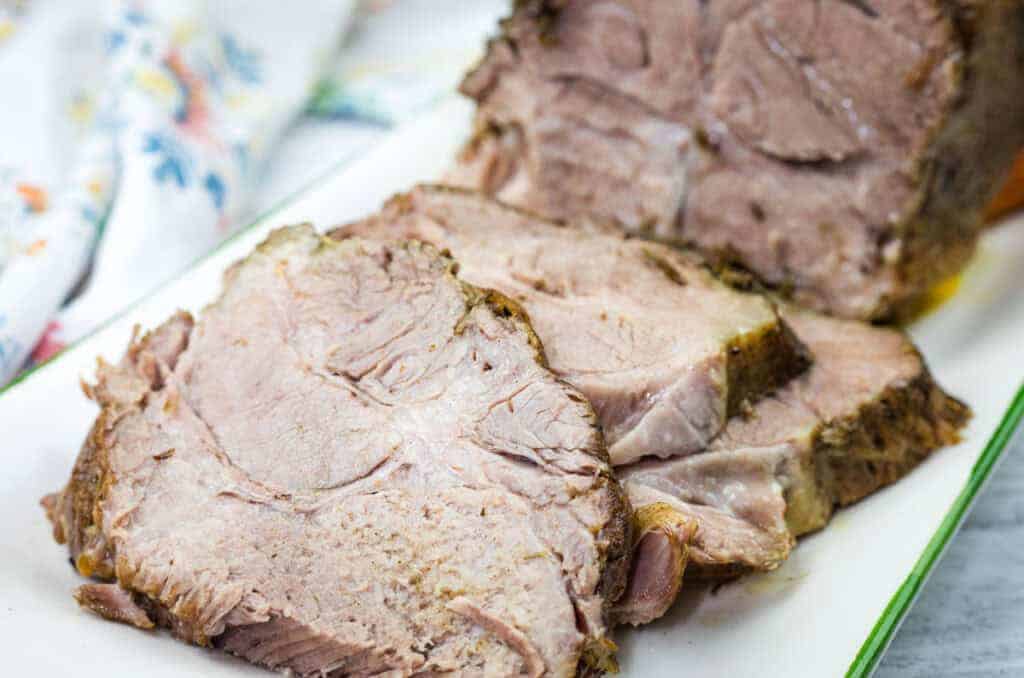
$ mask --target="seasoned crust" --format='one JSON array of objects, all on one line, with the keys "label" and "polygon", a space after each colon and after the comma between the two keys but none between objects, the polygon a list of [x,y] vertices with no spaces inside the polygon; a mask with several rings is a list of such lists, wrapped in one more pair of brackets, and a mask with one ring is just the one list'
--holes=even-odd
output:
[{"label": "seasoned crust", "polygon": [[788,325],[782,318],[777,323],[760,329],[754,336],[745,336],[739,341],[731,342],[728,348],[727,374],[728,390],[727,417],[742,416],[745,407],[777,389],[802,373],[812,364],[813,358]]},{"label": "seasoned crust", "polygon": [[799,473],[805,482],[787,491],[786,523],[795,537],[825,527],[835,508],[849,505],[902,478],[938,449],[959,442],[961,431],[972,415],[966,405],[943,390],[934,380],[923,357],[915,348],[911,348],[913,357],[921,368],[907,382],[890,384],[875,397],[844,416],[824,422],[815,429],[811,438],[812,453]]},{"label": "seasoned crust", "polygon": [[[110,470],[108,451],[113,442],[111,436],[119,420],[130,411],[144,405],[149,389],[161,387],[158,361],[171,366],[187,345],[187,338],[194,324],[191,314],[180,310],[160,327],[139,337],[137,325],[124,358],[119,366],[112,366],[100,358],[97,362],[98,382],[94,385],[82,383],[83,393],[102,408],[83,444],[67,485],[62,491],[43,497],[42,504],[53,527],[54,538],[59,543],[68,545],[74,566],[84,576],[107,580],[113,579],[115,565],[100,527],[102,520],[102,503],[110,486],[118,480]],[[138,362],[139,356],[149,356]]]},{"label": "seasoned crust", "polygon": [[837,507],[848,505],[903,477],[938,448],[957,442],[970,413],[965,405],[943,391],[933,378],[919,352],[902,333],[788,308],[782,314],[818,359],[815,366],[778,393],[753,406],[747,416],[734,419],[710,451],[687,459],[643,464],[618,469],[635,506],[661,501],[701,523],[693,545],[688,576],[700,578],[724,578],[752,570],[771,570],[781,565],[795,544],[795,538],[825,526]]},{"label": "seasoned crust", "polygon": [[[959,442],[959,431],[970,417],[969,408],[937,387],[927,374],[903,389],[891,389],[877,401],[865,406],[860,413],[834,425],[821,427],[814,435],[814,453],[799,470],[791,469],[790,473],[801,478],[799,484],[787,488],[785,521],[792,537],[799,537],[826,527],[835,509],[855,503],[878,490],[903,478],[940,447]],[[796,540],[780,540],[778,555],[764,561],[766,567],[755,567],[739,562],[714,563],[691,560],[687,569],[687,577],[697,580],[724,580],[762,569],[773,569],[784,561]]]},{"label": "seasoned crust", "polygon": [[875,491],[900,479],[938,448],[960,442],[960,431],[970,418],[970,409],[962,402],[941,390],[926,369],[905,388],[889,388],[879,399],[864,405],[856,415],[828,426],[818,436],[820,454],[832,480],[834,503],[839,506],[845,506],[856,502]]},{"label": "seasoned crust", "polygon": [[1004,2],[980,2],[976,0],[934,0],[952,24],[963,55],[953,76],[959,93],[954,105],[934,130],[926,154],[917,161],[915,171],[922,181],[917,205],[910,207],[899,228],[905,235],[906,251],[898,271],[899,294],[884,301],[871,316],[877,319],[903,319],[930,288],[961,269],[971,257],[984,222],[984,210],[996,194],[1024,139],[1024,4],[1015,0]]},{"label": "seasoned crust", "polygon": [[[602,575],[598,590],[604,599],[605,618],[611,617],[613,608],[626,589],[633,550],[632,546],[634,528],[633,511],[625,492],[611,473],[602,472],[605,489],[611,494],[609,511],[612,517],[598,537],[609,544],[603,554]],[[467,296],[467,311],[477,304],[485,304],[498,316],[516,324],[527,333],[530,343],[536,350],[537,363],[547,368],[547,361],[541,340],[536,334],[525,311],[516,301],[493,289],[481,289],[459,280]],[[578,675],[585,675],[592,669],[601,672],[618,671],[615,658],[616,646],[605,636],[584,647]],[[563,380],[559,380],[572,392],[570,397],[587,406],[590,411],[589,417],[600,439],[601,435],[597,417],[586,400],[575,394],[575,389]],[[593,455],[603,463],[611,463],[602,438],[591,450]],[[448,272],[455,279],[458,267],[453,263]]]},{"label": "seasoned crust", "polygon": [[97,526],[101,520],[100,503],[105,485],[110,482],[106,471],[106,458],[105,436],[109,429],[108,421],[112,413],[108,408],[104,407],[94,423],[73,468],[70,481],[63,491],[46,496],[42,502],[53,528],[54,539],[60,544],[67,544],[75,567],[81,574],[109,580],[113,578],[113,565]]},{"label": "seasoned crust", "polygon": [[[905,386],[888,388],[879,398],[861,407],[856,414],[819,426],[811,436],[812,453],[800,459],[797,468],[791,468],[788,473],[798,481],[785,491],[786,507],[785,520],[792,537],[799,537],[826,527],[835,509],[855,503],[878,490],[903,478],[939,448],[960,442],[959,432],[970,418],[970,408],[943,391],[926,371]],[[706,563],[691,561],[686,575],[695,579],[728,579],[757,569],[738,563]],[[795,542],[791,542],[774,562],[776,566],[784,559]]]}]

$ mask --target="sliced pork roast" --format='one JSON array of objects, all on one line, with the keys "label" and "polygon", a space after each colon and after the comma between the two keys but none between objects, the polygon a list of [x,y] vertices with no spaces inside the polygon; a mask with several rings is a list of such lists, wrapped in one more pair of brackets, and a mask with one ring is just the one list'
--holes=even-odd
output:
[{"label": "sliced pork roast", "polygon": [[378,215],[334,231],[334,237],[360,236],[389,239],[419,239],[451,251],[460,264],[459,275],[470,283],[499,290],[522,305],[543,342],[551,369],[576,387],[590,400],[600,419],[614,465],[623,464],[648,456],[669,457],[703,451],[743,403],[779,386],[807,366],[802,348],[765,298],[737,292],[718,282],[694,258],[655,243],[626,239],[618,232],[563,227],[470,192],[424,185],[389,202]]},{"label": "sliced pork roast", "polygon": [[[791,329],[816,360],[812,367],[765,398],[747,397],[732,408],[717,406],[717,411],[737,411],[721,430],[706,425],[704,436],[684,435],[696,414],[694,394],[721,403],[731,398],[696,389],[693,384],[729,384],[738,379],[763,381],[786,370],[772,363],[804,360],[800,349],[760,351],[761,364],[743,361],[732,379],[695,377],[730,357],[719,342],[779,318],[763,298],[722,287],[686,255],[658,245],[592,229],[558,225],[472,193],[436,187],[420,187],[391,201],[378,216],[333,231],[336,238],[418,239],[451,251],[460,263],[460,275],[474,284],[495,288],[522,303],[545,347],[552,369],[592,399],[611,443],[612,459],[635,507],[635,550],[628,590],[616,608],[618,620],[640,624],[661,615],[676,597],[688,559],[704,577],[775,568],[787,557],[797,536],[824,526],[835,506],[851,503],[905,474],[933,450],[955,440],[968,410],[936,386],[918,352],[902,332],[786,308],[782,327],[788,343]],[[652,392],[648,384],[681,383],[689,396],[651,417],[648,401],[630,394]],[[621,434],[621,421],[638,422],[645,435]],[[612,392],[618,405],[607,407]],[[715,362],[707,363],[708,346]],[[633,407],[644,416],[622,410]]]},{"label": "sliced pork roast", "polygon": [[629,510],[611,471],[594,414],[584,397],[546,370],[540,343],[513,301],[459,281],[452,260],[421,243],[340,242],[319,237],[308,226],[279,230],[226,274],[224,293],[197,321],[182,313],[131,345],[120,365],[102,364],[89,394],[103,407],[64,491],[45,500],[59,542],[67,542],[79,573],[113,583],[88,584],[76,595],[81,603],[105,616],[140,626],[164,625],[185,641],[215,646],[259,664],[305,676],[431,675],[435,674],[569,676],[612,661],[606,623],[607,608],[623,589],[628,564]]},{"label": "sliced pork roast", "polygon": [[960,268],[973,250],[982,212],[1024,140],[1024,3],[963,0],[715,0],[522,0],[481,63],[464,81],[462,90],[478,102],[477,134],[467,147],[452,179],[555,218],[590,216],[651,237],[693,244],[709,255],[741,264],[769,283],[794,293],[798,302],[845,316],[879,318],[891,315],[938,280]]},{"label": "sliced pork roast", "polygon": [[[638,513],[657,510],[676,517],[659,521],[651,539],[662,546],[649,565],[638,561],[646,552],[638,547],[633,568],[652,581],[630,582],[630,587],[660,592],[664,597],[649,596],[648,605],[625,620],[645,622],[664,613],[675,594],[663,583],[675,576],[674,561],[688,556],[699,575],[722,576],[749,570],[774,570],[788,555],[797,537],[825,526],[835,507],[850,504],[905,475],[938,447],[955,442],[970,413],[965,406],[938,387],[912,343],[900,331],[788,309],[783,316],[816,357],[814,366],[783,389],[754,405],[747,415],[734,418],[705,453],[671,460],[651,460],[616,469]],[[666,539],[663,531],[673,524],[679,526],[678,540]]]}]

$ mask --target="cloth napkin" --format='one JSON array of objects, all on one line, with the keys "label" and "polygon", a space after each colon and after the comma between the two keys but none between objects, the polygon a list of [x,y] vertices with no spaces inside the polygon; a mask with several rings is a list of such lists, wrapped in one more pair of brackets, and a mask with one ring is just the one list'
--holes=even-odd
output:
[{"label": "cloth napkin", "polygon": [[[5,100],[16,101],[0,120],[6,139],[21,148],[21,157],[2,156],[3,238],[0,257],[0,383],[19,369],[49,325],[66,339],[77,337],[223,239],[245,207],[259,168],[286,127],[305,106],[341,39],[353,2],[304,0],[299,6],[274,0],[142,0],[134,2],[80,3],[18,3],[7,11],[0,81],[8,84]],[[70,111],[70,124],[45,125],[18,145],[24,116],[35,115],[54,123],[62,111]],[[91,272],[81,293],[67,308],[57,311],[91,266]]]},{"label": "cloth napkin", "polygon": [[0,85],[17,104],[0,111],[0,127],[5,139],[0,155],[0,383],[52,355],[187,266],[258,212],[376,142],[390,126],[416,115],[452,92],[507,8],[507,0],[392,0],[275,2],[271,0],[109,0],[101,4],[0,0]]}]

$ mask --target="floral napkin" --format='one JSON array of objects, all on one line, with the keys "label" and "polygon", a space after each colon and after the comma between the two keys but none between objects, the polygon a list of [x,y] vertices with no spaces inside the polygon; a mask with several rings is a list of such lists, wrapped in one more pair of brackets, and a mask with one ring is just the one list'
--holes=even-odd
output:
[{"label": "floral napkin", "polygon": [[[0,19],[0,82],[7,90],[5,101],[16,99],[21,103],[0,114],[6,146],[22,148],[22,157],[0,156],[0,384],[18,371],[35,346],[38,359],[154,287],[224,238],[245,205],[260,167],[287,126],[303,110],[340,42],[354,2],[307,0],[297,4],[268,0],[140,0],[102,3],[15,3]],[[26,112],[55,123],[34,131]],[[67,296],[84,280],[84,288],[71,304],[58,312]],[[65,110],[70,124],[55,122]],[[36,180],[36,174],[52,179],[48,185]]]}]

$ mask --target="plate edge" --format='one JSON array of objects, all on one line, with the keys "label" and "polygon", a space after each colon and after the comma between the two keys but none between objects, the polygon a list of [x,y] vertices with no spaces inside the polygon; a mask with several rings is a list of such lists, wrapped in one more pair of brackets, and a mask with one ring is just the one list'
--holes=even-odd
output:
[{"label": "plate edge", "polygon": [[1024,384],[1021,384],[999,424],[972,468],[967,481],[905,580],[893,595],[852,662],[846,674],[846,678],[867,678],[873,674],[928,578],[958,530],[1010,441],[1017,432],[1024,415]]}]

